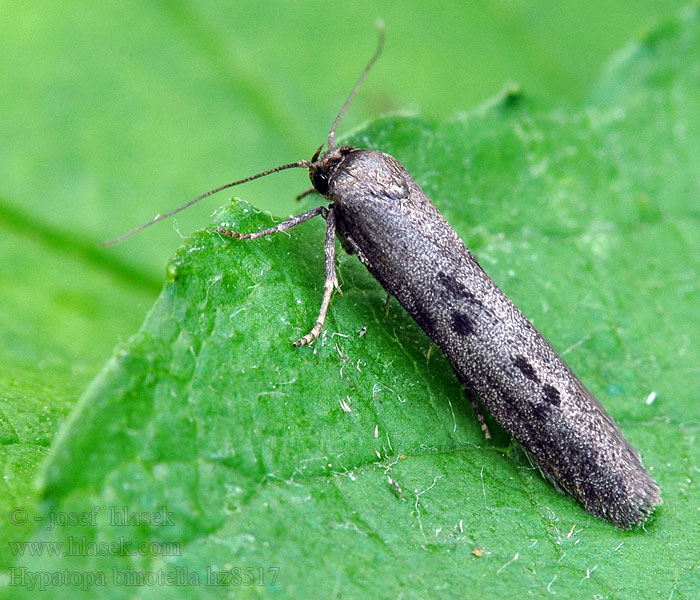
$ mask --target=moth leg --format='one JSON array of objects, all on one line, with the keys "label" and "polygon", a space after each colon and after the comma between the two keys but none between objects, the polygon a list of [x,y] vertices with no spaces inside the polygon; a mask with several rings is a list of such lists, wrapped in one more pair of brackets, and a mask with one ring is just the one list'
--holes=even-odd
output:
[{"label": "moth leg", "polygon": [[308,344],[318,337],[324,324],[332,294],[334,288],[340,291],[337,278],[335,266],[335,216],[333,204],[327,209],[323,207],[323,214],[326,220],[326,233],[324,249],[325,255],[325,278],[323,290],[323,297],[318,317],[316,323],[311,331],[293,344],[296,347]]},{"label": "moth leg", "polygon": [[302,192],[295,197],[295,200],[299,201],[305,197],[314,193],[316,193],[316,189],[312,187]]},{"label": "moth leg", "polygon": [[431,357],[435,346],[433,342],[431,341],[429,345],[428,352],[427,350],[426,362],[430,362],[429,361]]},{"label": "moth leg", "polygon": [[273,227],[249,234],[244,234],[230,230],[224,227],[217,227],[216,232],[223,235],[236,239],[256,239],[261,237],[279,232],[287,231],[296,226],[312,218],[325,213],[328,209],[322,206],[320,206],[279,223]]},{"label": "moth leg", "polygon": [[481,428],[484,433],[486,440],[491,439],[491,435],[482,413],[479,407],[475,396],[473,392],[469,389],[465,387],[465,392],[468,397],[476,416]]},{"label": "moth leg", "polygon": [[390,307],[391,295],[387,293],[385,304],[385,315],[388,316],[390,311]]}]

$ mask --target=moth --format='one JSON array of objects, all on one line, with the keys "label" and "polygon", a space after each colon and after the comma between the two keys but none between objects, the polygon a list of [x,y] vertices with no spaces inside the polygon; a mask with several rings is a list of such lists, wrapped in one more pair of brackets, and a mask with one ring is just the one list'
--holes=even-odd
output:
[{"label": "moth", "polygon": [[377,48],[331,126],[324,153],[320,147],[309,161],[301,159],[213,189],[170,212],[159,216],[109,243],[116,243],[218,191],[289,168],[307,168],[313,188],[300,195],[316,192],[329,202],[261,231],[243,234],[220,226],[217,233],[237,239],[253,239],[285,231],[320,215],[325,219],[325,280],[319,317],[310,332],[294,343],[295,347],[310,343],[321,333],[334,289],[339,289],[335,266],[335,241],[338,237],[347,253],[355,254],[381,286],[400,303],[447,358],[466,392],[487,439],[490,435],[478,403],[533,457],[543,474],[560,490],[576,498],[591,514],[610,521],[622,529],[641,524],[662,501],[657,483],[650,477],[635,449],[627,442],[616,423],[523,314],[494,283],[413,178],[395,158],[383,152],[335,144],[336,128],[383,48],[384,36],[381,27]]}]

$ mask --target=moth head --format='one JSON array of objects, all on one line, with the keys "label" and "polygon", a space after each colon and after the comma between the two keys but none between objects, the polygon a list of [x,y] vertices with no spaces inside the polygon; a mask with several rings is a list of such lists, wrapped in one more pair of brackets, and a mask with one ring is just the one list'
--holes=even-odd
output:
[{"label": "moth head", "polygon": [[338,167],[343,160],[344,156],[353,151],[354,148],[347,146],[332,148],[319,157],[320,147],[313,156],[309,169],[309,177],[314,188],[317,192],[325,197],[330,197],[330,183]]}]

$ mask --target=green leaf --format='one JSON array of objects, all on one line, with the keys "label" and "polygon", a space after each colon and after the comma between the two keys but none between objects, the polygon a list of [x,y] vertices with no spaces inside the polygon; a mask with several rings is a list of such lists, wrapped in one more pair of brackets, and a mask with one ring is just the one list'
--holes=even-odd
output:
[{"label": "green leaf", "polygon": [[[620,532],[555,491],[500,430],[494,443],[486,442],[445,360],[436,352],[428,359],[428,339],[396,304],[385,314],[383,292],[354,257],[342,255],[338,263],[344,297],[334,297],[324,338],[308,348],[290,347],[315,321],[323,275],[323,223],[312,221],[285,235],[251,241],[225,240],[213,232],[221,222],[243,232],[268,227],[272,219],[240,200],[216,214],[210,227],[188,239],[168,267],[169,280],[139,332],[120,348],[88,388],[43,466],[40,503],[15,539],[75,544],[73,556],[32,556],[28,548],[16,561],[7,593],[20,596],[28,590],[15,579],[43,573],[76,573],[74,583],[103,574],[107,585],[90,588],[102,597],[286,596],[463,597],[467,588],[486,598],[529,595],[692,598],[698,595],[695,548],[699,520],[696,477],[698,416],[694,393],[700,355],[692,337],[698,326],[698,195],[700,19],[695,9],[670,26],[630,47],[597,87],[584,110],[536,108],[514,92],[476,110],[438,123],[406,118],[384,118],[355,133],[351,142],[392,152],[411,171],[499,285],[550,340],[614,416],[662,486],[665,503],[645,530]],[[75,589],[58,581],[47,584],[53,598],[74,596]],[[221,587],[205,586],[214,571],[234,576]],[[140,514],[140,524],[116,525],[125,509]],[[107,307],[96,301],[92,310],[115,310],[122,298],[116,293]],[[102,555],[88,551],[89,543],[104,543]],[[47,338],[47,350],[65,343]]]},{"label": "green leaf", "polygon": [[8,517],[14,507],[28,508],[35,503],[36,489],[33,484],[41,460],[46,457],[57,430],[94,374],[95,365],[111,352],[114,342],[125,329],[139,326],[134,316],[148,306],[155,285],[127,264],[112,259],[91,244],[77,238],[26,220],[19,212],[0,207],[0,254],[6,258],[0,262],[0,330],[2,334],[0,386],[0,461],[3,473],[0,513],[5,517],[0,522],[0,562],[6,570],[13,555],[7,542],[27,539],[25,530]]}]

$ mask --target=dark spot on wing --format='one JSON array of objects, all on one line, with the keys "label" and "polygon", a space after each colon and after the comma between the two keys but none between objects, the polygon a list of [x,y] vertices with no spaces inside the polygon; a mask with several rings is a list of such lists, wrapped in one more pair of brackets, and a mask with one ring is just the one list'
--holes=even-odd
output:
[{"label": "dark spot on wing", "polygon": [[546,401],[555,406],[560,406],[560,393],[558,389],[549,384],[545,384],[542,389],[544,398]]},{"label": "dark spot on wing", "polygon": [[452,324],[455,331],[462,336],[467,336],[472,335],[475,331],[475,325],[473,319],[464,312],[456,311],[452,315]]},{"label": "dark spot on wing", "polygon": [[462,284],[453,276],[449,275],[442,271],[438,271],[437,276],[438,282],[446,289],[453,294],[457,296],[462,296],[466,290]]},{"label": "dark spot on wing", "polygon": [[547,419],[550,414],[551,408],[545,404],[541,403],[532,404],[532,413],[534,417],[537,421],[543,421]]},{"label": "dark spot on wing", "polygon": [[513,363],[523,374],[527,378],[536,383],[540,383],[539,377],[538,377],[534,368],[527,359],[527,358],[521,355],[518,355],[513,358]]},{"label": "dark spot on wing", "polygon": [[476,298],[476,296],[470,291],[452,275],[450,275],[440,270],[437,274],[438,282],[453,296],[456,298],[463,298],[476,305],[482,306],[482,302]]}]

